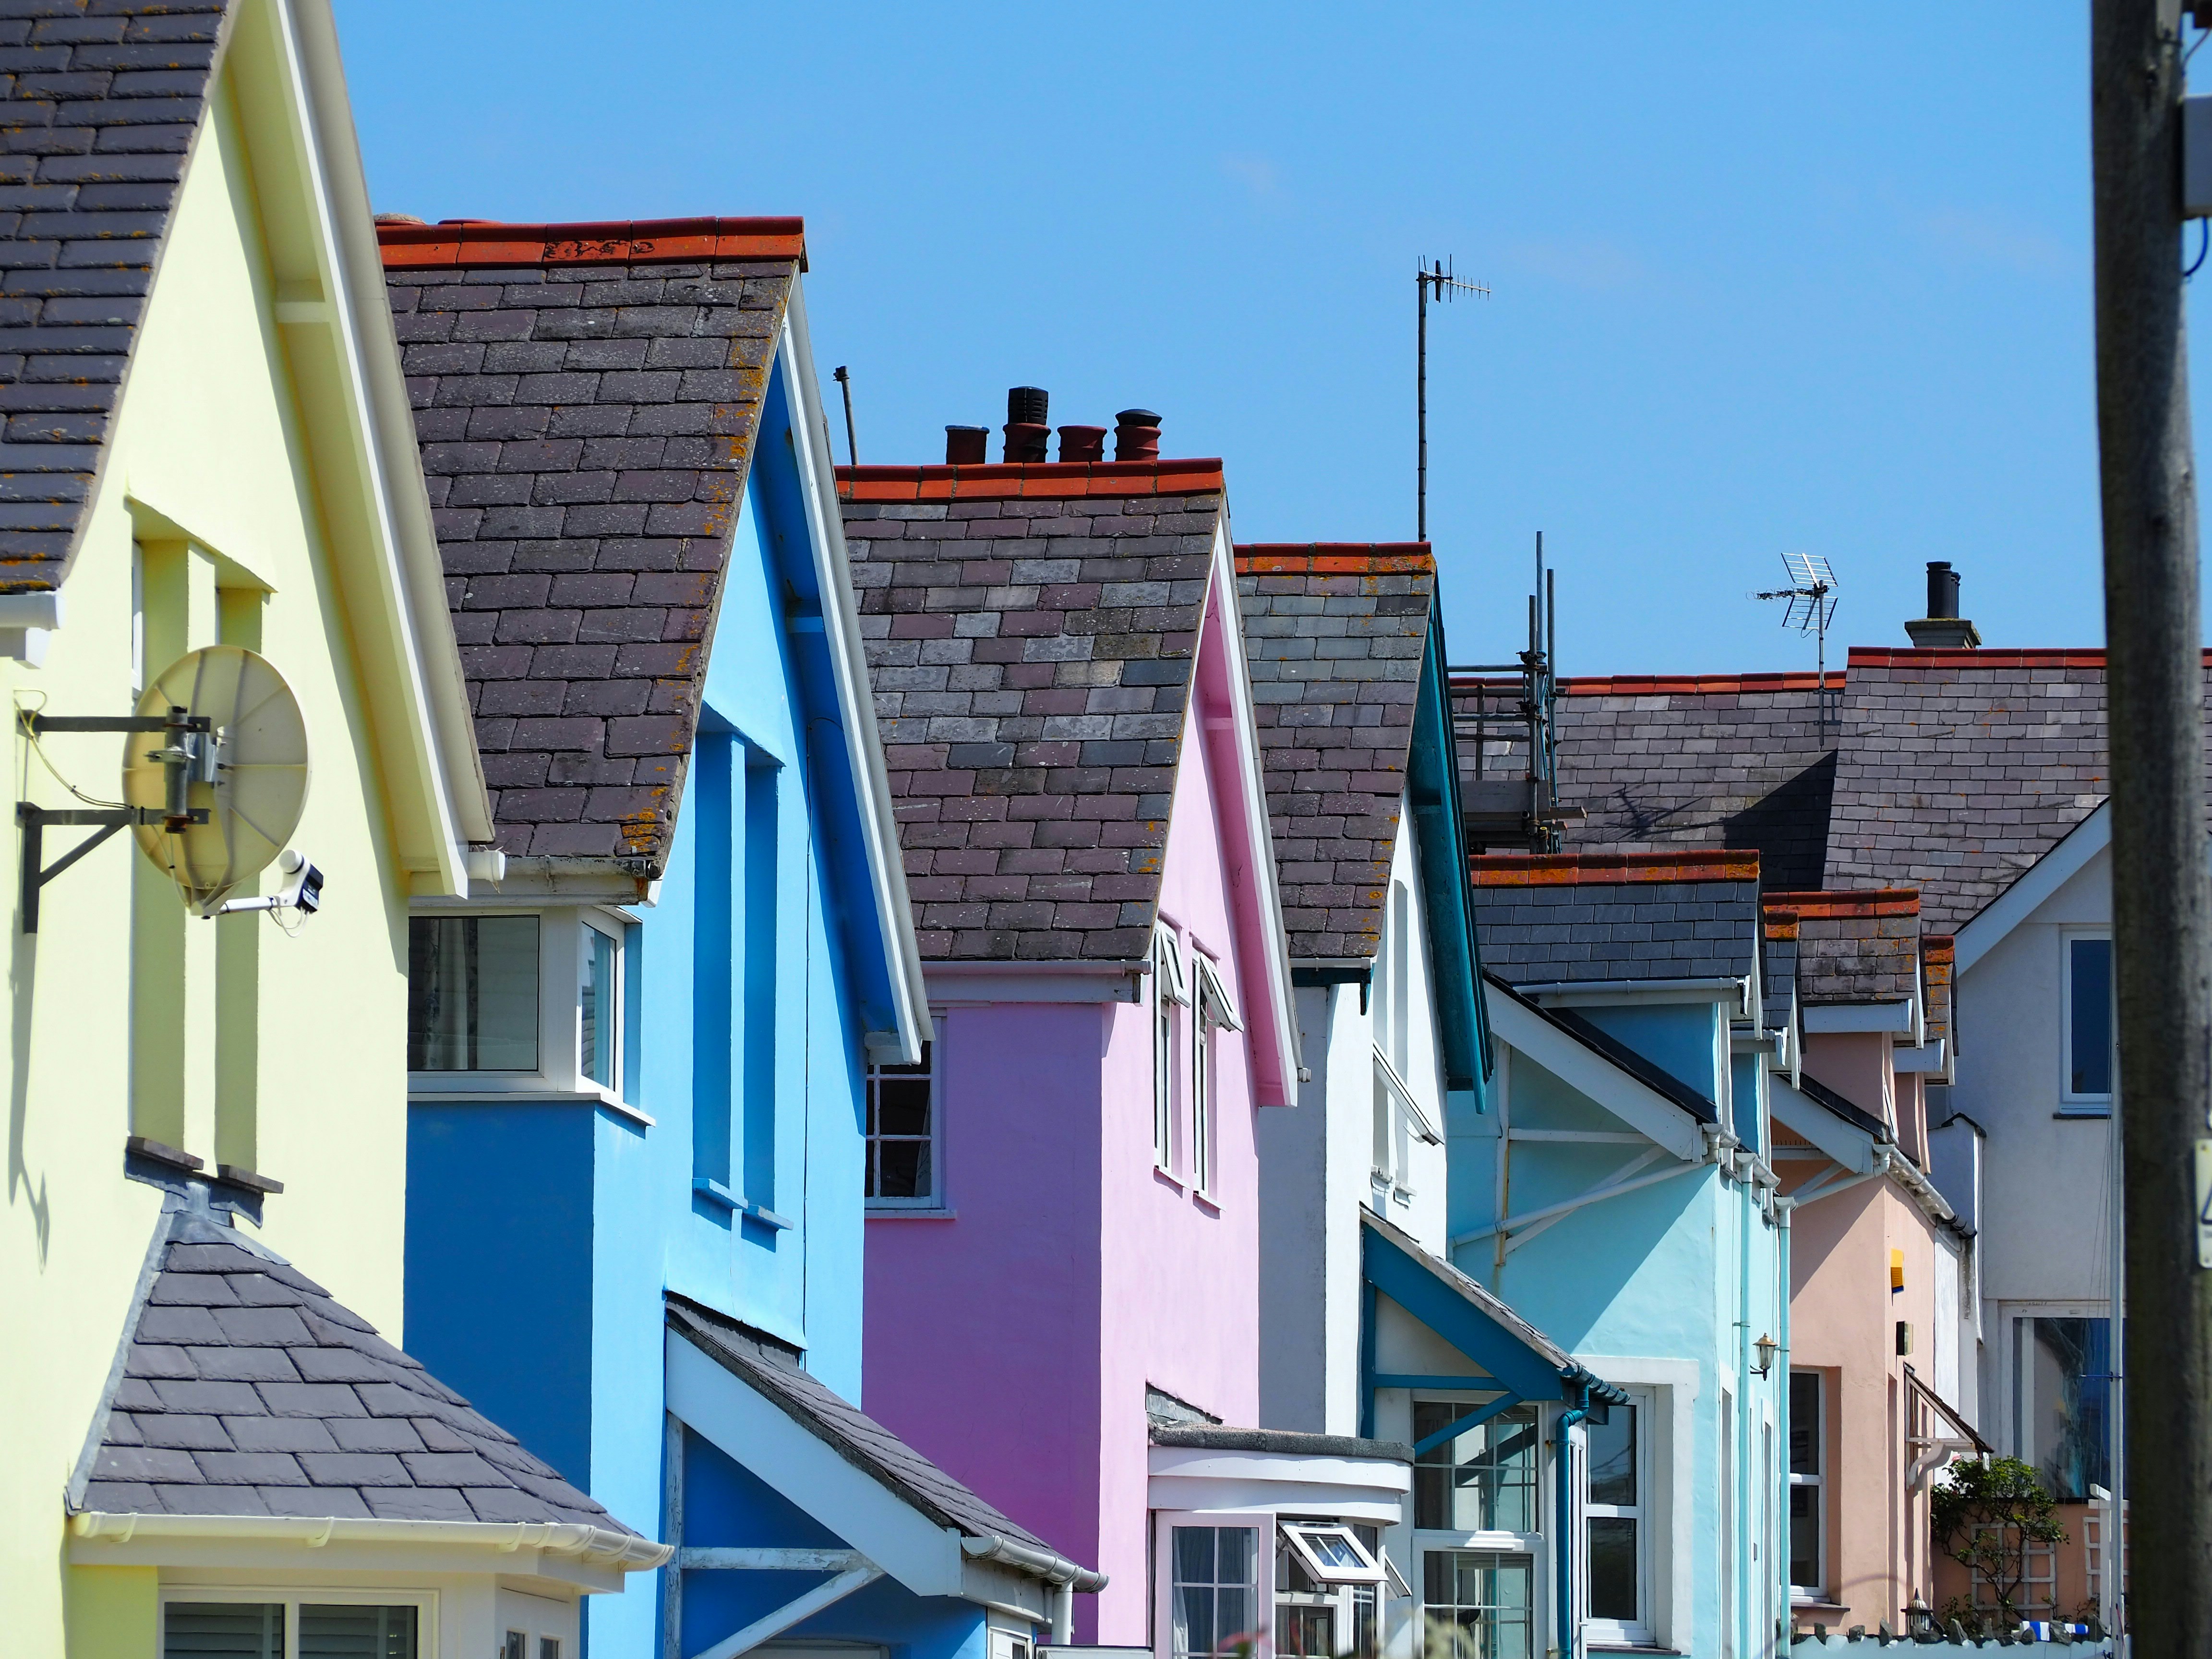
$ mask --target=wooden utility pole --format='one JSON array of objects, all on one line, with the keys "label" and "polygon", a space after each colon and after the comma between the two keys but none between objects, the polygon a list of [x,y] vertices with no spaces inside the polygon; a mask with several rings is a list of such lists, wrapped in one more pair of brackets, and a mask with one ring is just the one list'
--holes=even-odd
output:
[{"label": "wooden utility pole", "polygon": [[2212,890],[2208,882],[2197,533],[2180,272],[2180,33],[2178,0],[2091,0],[2098,414],[2106,591],[2112,815],[2112,867],[2123,1117],[2128,1304],[2122,1363],[2132,1519],[2127,1624],[2141,1659],[2200,1659],[2212,1653],[2212,1273],[2199,1267],[2196,1150],[2212,1133]]}]

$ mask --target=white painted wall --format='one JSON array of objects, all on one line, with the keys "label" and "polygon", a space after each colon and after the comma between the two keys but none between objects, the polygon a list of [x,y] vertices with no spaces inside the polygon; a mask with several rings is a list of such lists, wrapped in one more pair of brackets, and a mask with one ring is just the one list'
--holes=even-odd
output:
[{"label": "white painted wall", "polygon": [[2110,854],[2100,850],[1960,976],[1956,988],[1958,1065],[1951,1105],[1983,1127],[1981,1227],[1977,1252],[1983,1302],[1979,1427],[2003,1452],[2014,1451],[2011,1377],[2014,1317],[2035,1311],[2104,1315],[2108,1302],[2111,1127],[2106,1117],[2063,1116],[2063,943],[2068,929],[2110,927]]},{"label": "white painted wall", "polygon": [[[1261,1170],[1261,1422],[1267,1427],[1347,1435],[1358,1431],[1359,1207],[1370,1206],[1440,1257],[1445,1255],[1446,1148],[1406,1136],[1406,1164],[1397,1186],[1378,1188],[1373,1181],[1374,1052],[1384,999],[1363,997],[1357,983],[1298,989],[1296,1002],[1304,1063],[1310,1073],[1293,1110],[1260,1113],[1257,1133]],[[1443,1075],[1426,915],[1409,805],[1403,801],[1391,878],[1407,890],[1407,1085],[1436,1130],[1443,1128]],[[1394,949],[1386,927],[1381,969]]]}]

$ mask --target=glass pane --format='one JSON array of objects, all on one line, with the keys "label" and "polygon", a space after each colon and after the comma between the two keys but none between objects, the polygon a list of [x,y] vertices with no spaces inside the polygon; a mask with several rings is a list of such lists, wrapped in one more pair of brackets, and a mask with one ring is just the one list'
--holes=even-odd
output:
[{"label": "glass pane", "polygon": [[2032,1400],[2032,1458],[2051,1494],[2060,1503],[2087,1502],[2090,1484],[2109,1486],[2107,1415],[2111,1386],[2108,1324],[2105,1319],[2039,1318],[2029,1321]]},{"label": "glass pane", "polygon": [[580,1065],[585,1077],[607,1089],[615,1087],[616,1008],[615,941],[594,927],[584,928],[580,991]]},{"label": "glass pane", "polygon": [[409,1069],[415,1071],[537,1071],[538,1065],[538,920],[534,917],[439,916],[410,918],[409,944]]},{"label": "glass pane", "polygon": [[[1538,1530],[1536,1478],[1537,1430],[1533,1412],[1517,1407],[1421,1455],[1415,1469],[1416,1526],[1423,1528],[1456,1531],[1494,1530],[1526,1533]],[[1475,1408],[1468,1402],[1416,1401],[1414,1439],[1425,1439]]]},{"label": "glass pane", "polygon": [[928,1142],[921,1140],[884,1140],[878,1146],[876,1165],[877,1181],[870,1196],[887,1198],[928,1197]]},{"label": "glass pane", "polygon": [[1468,1551],[1426,1551],[1423,1562],[1425,1659],[1528,1659],[1533,1649],[1534,1562],[1530,1557]]},{"label": "glass pane", "polygon": [[2075,939],[2069,941],[2071,978],[2069,1092],[2077,1095],[2100,1095],[2111,1093],[2112,946],[2109,939]]},{"label": "glass pane", "polygon": [[1592,1504],[1632,1507],[1638,1504],[1635,1445],[1637,1410],[1632,1407],[1613,1406],[1605,1424],[1591,1424],[1588,1430],[1589,1471],[1588,1501]]},{"label": "glass pane", "polygon": [[874,1091],[878,1133],[897,1135],[927,1134],[931,1085],[926,1077],[919,1079],[884,1078],[879,1080]]},{"label": "glass pane", "polygon": [[163,1659],[284,1659],[284,1608],[283,1605],[240,1602],[170,1602],[164,1610]]},{"label": "glass pane", "polygon": [[1213,1591],[1208,1587],[1187,1587],[1176,1591],[1178,1614],[1175,1650],[1181,1656],[1210,1656],[1216,1648],[1216,1632],[1213,1619]]},{"label": "glass pane", "polygon": [[1792,1372],[1790,1378],[1789,1407],[1789,1474],[1810,1475],[1820,1474],[1820,1377],[1816,1372]]},{"label": "glass pane", "polygon": [[1822,1488],[1799,1485],[1790,1489],[1789,1533],[1790,1584],[1805,1589],[1820,1588],[1823,1583],[1820,1540]]},{"label": "glass pane", "polygon": [[299,1659],[416,1659],[416,1609],[412,1607],[392,1607],[303,1604],[300,1608]]},{"label": "glass pane", "polygon": [[1248,1589],[1224,1588],[1218,1590],[1216,1611],[1217,1645],[1226,1646],[1236,1638],[1251,1633],[1254,1621],[1251,1617],[1251,1594]]},{"label": "glass pane", "polygon": [[1224,1584],[1249,1584],[1253,1581],[1258,1531],[1255,1528],[1238,1527],[1218,1528],[1218,1581]]},{"label": "glass pane", "polygon": [[1285,1659],[1337,1659],[1334,1637],[1334,1613],[1332,1608],[1287,1602],[1276,1604],[1276,1652]]},{"label": "glass pane", "polygon": [[1214,1581],[1214,1528],[1201,1527],[1179,1527],[1173,1528],[1174,1580],[1176,1584],[1212,1584]]},{"label": "glass pane", "polygon": [[1589,1611],[1592,1617],[1630,1622],[1638,1620],[1638,1522],[1632,1519],[1594,1517],[1589,1521]]}]

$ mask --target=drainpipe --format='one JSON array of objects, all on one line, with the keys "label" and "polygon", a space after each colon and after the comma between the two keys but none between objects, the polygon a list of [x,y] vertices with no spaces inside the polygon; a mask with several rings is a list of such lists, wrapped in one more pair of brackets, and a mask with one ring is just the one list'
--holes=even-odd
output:
[{"label": "drainpipe", "polygon": [[1581,1387],[1580,1404],[1560,1413],[1555,1432],[1555,1465],[1558,1475],[1555,1562],[1559,1659],[1575,1659],[1577,1644],[1572,1619],[1572,1487],[1570,1431],[1589,1414],[1590,1389],[1587,1382]]},{"label": "drainpipe", "polygon": [[[1747,1181],[1740,1186],[1738,1240],[1740,1267],[1737,1411],[1739,1443],[1735,1456],[1737,1490],[1731,1500],[1737,1504],[1738,1524],[1731,1529],[1740,1563],[1755,1553],[1744,1547],[1759,1518],[1747,1499],[1752,1483],[1753,1459],[1751,1454],[1756,1437],[1747,1433],[1753,1419],[1750,1322],[1750,1230],[1753,1214],[1753,1187]],[[1736,1621],[1740,1639],[1750,1637],[1746,1613],[1755,1599],[1755,1575],[1739,1571],[1730,1573],[1739,1598],[1736,1608],[1724,1610],[1724,1615]],[[1744,1641],[1744,1651],[1758,1651],[1755,1642]]]},{"label": "drainpipe", "polygon": [[1073,1642],[1073,1586],[1072,1583],[1061,1583],[1053,1588],[1050,1607],[1051,1642],[1055,1645],[1070,1645]]}]

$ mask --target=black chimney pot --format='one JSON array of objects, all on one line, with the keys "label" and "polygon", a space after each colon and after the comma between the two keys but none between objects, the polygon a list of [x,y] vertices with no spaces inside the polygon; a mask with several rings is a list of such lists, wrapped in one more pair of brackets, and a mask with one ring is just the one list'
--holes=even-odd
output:
[{"label": "black chimney pot", "polygon": [[1955,618],[1959,616],[1960,577],[1948,561],[1930,561],[1927,565],[1928,617],[1932,618]]},{"label": "black chimney pot", "polygon": [[1049,395],[1046,389],[1032,386],[1018,386],[1008,389],[1006,421],[1011,423],[1042,425],[1048,423]]}]

